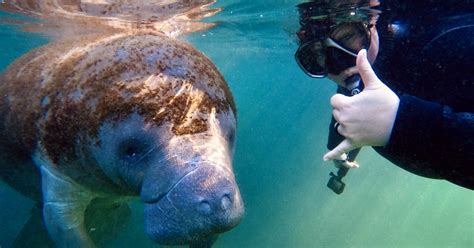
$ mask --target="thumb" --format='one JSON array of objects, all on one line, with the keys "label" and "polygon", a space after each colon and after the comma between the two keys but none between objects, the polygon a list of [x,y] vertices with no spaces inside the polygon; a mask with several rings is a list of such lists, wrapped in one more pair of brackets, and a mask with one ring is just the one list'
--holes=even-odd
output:
[{"label": "thumb", "polygon": [[342,156],[346,153],[356,148],[357,148],[350,140],[346,139],[343,140],[343,141],[332,150],[327,153],[323,156],[323,160],[325,161],[332,160],[344,160],[347,158],[344,156]]},{"label": "thumb", "polygon": [[364,87],[368,87],[372,85],[376,85],[380,81],[375,73],[372,68],[367,58],[367,52],[364,48],[358,53],[356,61],[356,65],[362,80],[366,86]]},{"label": "thumb", "polygon": [[350,103],[351,97],[346,96],[342,94],[337,93],[330,98],[330,102],[331,106],[335,109],[339,109],[344,106],[349,105],[350,105]]}]

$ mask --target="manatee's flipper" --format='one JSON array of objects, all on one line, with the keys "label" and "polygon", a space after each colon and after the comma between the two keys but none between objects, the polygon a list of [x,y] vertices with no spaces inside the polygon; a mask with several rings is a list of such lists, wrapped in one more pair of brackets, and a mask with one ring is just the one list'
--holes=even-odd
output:
[{"label": "manatee's flipper", "polygon": [[208,238],[191,244],[190,243],[189,248],[211,248],[214,243],[217,239],[218,235],[213,235]]},{"label": "manatee's flipper", "polygon": [[37,205],[38,206],[33,207],[31,211],[32,212],[30,217],[14,241],[12,247],[15,248],[33,247],[38,248],[45,248],[54,247],[53,242],[50,237],[43,222],[43,214],[41,206]]},{"label": "manatee's flipper", "polygon": [[85,225],[90,237],[100,247],[104,246],[116,237],[121,230],[125,228],[131,217],[131,211],[127,202],[113,202],[112,200],[101,198],[96,198],[91,203],[86,210],[85,215]]},{"label": "manatee's flipper", "polygon": [[49,161],[43,160],[41,156],[37,154],[34,159],[41,171],[43,202],[43,210],[44,222],[49,234],[57,247],[69,247],[73,248],[92,247],[96,247],[85,228],[84,221],[84,214],[90,202],[97,197],[94,193],[75,182],[71,179],[55,169]]}]

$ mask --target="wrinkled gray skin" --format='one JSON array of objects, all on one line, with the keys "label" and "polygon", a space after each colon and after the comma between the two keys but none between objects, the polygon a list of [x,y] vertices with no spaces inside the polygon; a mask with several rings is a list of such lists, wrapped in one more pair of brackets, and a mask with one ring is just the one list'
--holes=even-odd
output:
[{"label": "wrinkled gray skin", "polygon": [[[205,247],[214,240],[214,235],[227,231],[238,224],[243,213],[242,201],[232,172],[231,161],[233,146],[227,139],[228,135],[221,132],[225,130],[235,132],[232,120],[221,120],[221,125],[213,116],[210,121],[214,129],[208,134],[198,134],[186,137],[180,137],[172,134],[166,126],[158,127],[149,127],[138,114],[134,114],[119,124],[106,124],[101,129],[100,134],[101,146],[91,145],[90,150],[97,164],[116,185],[140,193],[140,197],[144,204],[144,221],[146,234],[160,244],[195,244],[199,247]],[[40,161],[37,155],[36,162],[41,167],[43,186],[44,202],[44,215],[48,229],[54,240],[61,247],[70,245],[72,240],[81,247],[90,246],[92,241],[85,237],[82,225],[76,227],[72,226],[78,224],[74,219],[79,218],[90,200],[100,196],[72,182],[65,181],[46,161]],[[77,232],[76,238],[69,236]],[[56,231],[67,226],[66,230]]]},{"label": "wrinkled gray skin", "polygon": [[[209,247],[219,234],[232,228],[239,223],[244,211],[243,204],[232,170],[236,121],[232,98],[222,90],[226,83],[209,60],[189,46],[158,34],[123,34],[103,39],[87,40],[48,46],[25,56],[7,70],[1,86],[0,133],[5,138],[0,141],[0,166],[2,179],[20,192],[42,203],[44,223],[55,244],[60,247],[94,247],[103,237],[92,237],[91,232],[99,228],[87,226],[88,218],[85,213],[101,210],[107,212],[139,195],[144,205],[144,221],[146,234],[159,244]],[[170,114],[187,116],[187,122],[173,121],[172,117],[151,122],[149,112],[139,113],[145,102],[164,101],[164,91],[139,95],[143,92],[152,92],[157,86],[166,88],[172,97],[163,104],[153,120],[171,108],[178,106],[178,97],[187,93],[186,107]],[[106,109],[98,107],[104,99],[110,99],[107,89],[119,89],[125,98],[115,104],[130,100],[134,107],[127,113],[110,103]],[[103,114],[111,115],[102,119],[96,132],[90,132],[87,122]],[[204,127],[195,131],[175,131],[183,126],[192,128],[194,119],[204,121]],[[29,149],[25,137],[32,126],[36,132],[34,146]],[[74,132],[73,156],[68,156],[67,144],[69,132]],[[118,65],[126,65],[128,69],[109,74],[105,79],[101,74]],[[88,221],[107,229],[111,218]],[[140,93],[136,90],[125,93],[124,80],[132,78],[128,85],[141,88]],[[217,105],[203,100],[205,95],[223,104]],[[30,116],[37,116],[33,123],[21,123]],[[41,180],[41,194],[34,193]],[[87,77],[104,79],[88,81]],[[65,80],[53,80],[64,76]],[[95,87],[102,83],[105,87]],[[95,214],[100,217],[106,214]]]},{"label": "wrinkled gray skin", "polygon": [[105,173],[117,183],[140,192],[140,196],[145,205],[144,219],[146,232],[153,239],[161,244],[185,244],[198,241],[204,237],[226,231],[237,224],[242,214],[243,208],[242,203],[231,168],[231,157],[234,145],[229,143],[227,134],[221,131],[226,130],[232,134],[235,130],[234,121],[229,119],[218,122],[213,115],[210,120],[212,129],[209,134],[197,134],[186,137],[177,136],[171,133],[167,127],[149,128],[138,115],[132,115],[130,118],[116,126],[106,125],[102,128],[100,136],[103,143],[109,144],[105,147],[95,146],[91,150]]}]

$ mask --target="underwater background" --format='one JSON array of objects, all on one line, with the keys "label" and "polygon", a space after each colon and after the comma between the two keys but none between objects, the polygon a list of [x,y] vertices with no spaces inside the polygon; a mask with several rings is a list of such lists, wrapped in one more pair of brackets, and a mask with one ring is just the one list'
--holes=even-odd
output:
[{"label": "underwater background", "polygon": [[[378,155],[370,148],[363,148],[357,159],[362,168],[351,170],[345,179],[346,188],[343,194],[337,195],[326,187],[330,172],[335,170],[331,162],[323,162],[322,157],[326,151],[326,143],[331,112],[329,99],[336,90],[336,85],[328,80],[318,80],[307,77],[298,67],[294,59],[297,44],[294,34],[298,26],[297,13],[294,6],[301,1],[267,0],[243,1],[220,0],[212,7],[223,7],[223,11],[204,20],[208,22],[216,22],[217,26],[211,29],[181,37],[211,58],[225,77],[233,93],[238,109],[238,128],[236,152],[234,158],[234,169],[246,209],[243,221],[234,229],[221,235],[213,247],[474,247],[474,192],[444,181],[426,179],[409,173],[395,166]],[[4,70],[14,60],[31,49],[47,43],[47,39],[39,34],[22,32],[20,24],[30,19],[24,17],[0,12],[0,70]],[[28,216],[33,203],[0,182],[0,248],[9,247]],[[138,199],[132,203],[133,220],[108,247],[157,247],[143,232],[142,207]]]}]

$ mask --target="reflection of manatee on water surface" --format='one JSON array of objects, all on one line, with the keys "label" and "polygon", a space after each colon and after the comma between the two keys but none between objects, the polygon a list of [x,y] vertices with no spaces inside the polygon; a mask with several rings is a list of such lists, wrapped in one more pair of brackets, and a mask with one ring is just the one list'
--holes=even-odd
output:
[{"label": "reflection of manatee on water surface", "polygon": [[[118,230],[109,223],[125,223],[130,212],[126,203],[138,194],[144,205],[144,221],[146,234],[159,244],[209,247],[219,234],[237,226],[243,214],[243,203],[233,174],[232,161],[236,123],[236,110],[232,96],[224,79],[210,60],[189,45],[152,30],[123,30],[106,34],[94,34],[61,40],[32,51],[14,62],[0,78],[0,175],[2,180],[23,194],[38,202],[46,228],[55,244],[60,247],[91,247],[113,237]],[[21,234],[35,229],[27,224]]]},{"label": "reflection of manatee on water surface", "polygon": [[51,35],[60,37],[66,35],[76,35],[86,32],[103,32],[107,30],[113,29],[117,31],[122,31],[132,29],[145,29],[159,31],[171,36],[175,36],[212,27],[215,24],[206,22],[197,22],[203,18],[212,15],[222,10],[219,8],[206,8],[216,2],[216,0],[66,0],[6,0],[0,3],[0,10],[19,13],[40,18],[42,21],[39,26],[31,25],[35,31],[39,28],[43,32],[47,32]]}]

